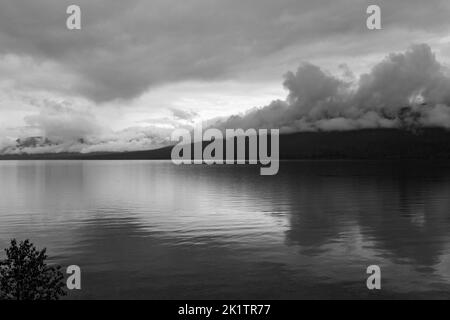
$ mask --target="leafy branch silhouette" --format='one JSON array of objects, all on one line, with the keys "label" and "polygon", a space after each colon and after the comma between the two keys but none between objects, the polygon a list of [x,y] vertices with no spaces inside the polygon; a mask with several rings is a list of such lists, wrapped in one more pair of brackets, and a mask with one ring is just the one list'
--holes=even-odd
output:
[{"label": "leafy branch silhouette", "polygon": [[10,243],[10,247],[5,249],[6,255],[6,260],[0,260],[0,299],[7,300],[57,300],[62,296],[66,295],[65,289],[64,277],[60,266],[48,266],[46,262],[48,257],[45,248],[40,251],[28,240],[22,241],[18,244],[14,238]]}]

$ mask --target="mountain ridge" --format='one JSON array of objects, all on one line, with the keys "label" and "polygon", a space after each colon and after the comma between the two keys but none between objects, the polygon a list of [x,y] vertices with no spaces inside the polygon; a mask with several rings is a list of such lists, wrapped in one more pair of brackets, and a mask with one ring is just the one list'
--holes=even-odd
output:
[{"label": "mountain ridge", "polygon": [[[280,135],[280,160],[309,159],[450,159],[450,131],[440,128],[423,128],[413,131],[402,129],[366,129],[347,131],[303,132]],[[168,146],[159,149],[139,151],[123,152],[68,153],[17,154],[0,154],[0,160],[166,160],[170,159],[172,146]],[[204,146],[209,142],[203,142]]]}]

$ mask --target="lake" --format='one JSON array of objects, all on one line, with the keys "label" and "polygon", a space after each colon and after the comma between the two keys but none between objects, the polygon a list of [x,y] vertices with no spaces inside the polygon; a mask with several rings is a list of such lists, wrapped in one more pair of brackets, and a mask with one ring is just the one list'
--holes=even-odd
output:
[{"label": "lake", "polygon": [[[169,161],[0,161],[0,247],[5,248],[11,238],[29,239],[40,247],[47,247],[52,262],[66,267],[73,264],[80,266],[82,271],[82,290],[69,292],[67,299],[221,299],[420,298],[450,298],[450,163],[427,161],[303,161],[281,162],[278,176],[260,176],[258,166],[175,166]],[[380,265],[382,289],[371,291],[366,288],[366,268],[371,265]]]}]

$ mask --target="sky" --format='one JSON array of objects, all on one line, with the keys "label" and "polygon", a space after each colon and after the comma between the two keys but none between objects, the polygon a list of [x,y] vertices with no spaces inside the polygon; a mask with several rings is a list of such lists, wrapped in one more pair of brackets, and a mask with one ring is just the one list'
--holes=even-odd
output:
[{"label": "sky", "polygon": [[[446,0],[384,0],[380,1],[352,0],[133,0],[127,1],[105,0],[38,0],[1,0],[0,5],[0,152],[116,151],[153,149],[169,143],[170,133],[178,127],[189,128],[204,121],[222,128],[280,128],[283,132],[322,130],[345,130],[370,127],[394,127],[399,125],[398,108],[408,105],[412,108],[406,116],[419,112],[420,124],[450,127],[449,97],[446,93],[450,88],[447,68],[450,61],[450,2]],[[366,9],[370,3],[381,6],[382,30],[368,30],[366,26]],[[66,9],[71,3],[81,7],[81,30],[67,30],[66,25]],[[49,141],[19,149],[17,139],[43,135]]]}]

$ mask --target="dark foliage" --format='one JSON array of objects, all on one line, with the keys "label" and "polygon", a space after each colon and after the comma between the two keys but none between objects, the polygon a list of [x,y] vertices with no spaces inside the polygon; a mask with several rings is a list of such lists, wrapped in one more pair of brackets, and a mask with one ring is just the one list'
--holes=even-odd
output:
[{"label": "dark foliage", "polygon": [[65,295],[64,286],[65,288],[64,275],[60,270],[61,266],[52,267],[47,265],[45,261],[47,260],[46,249],[40,251],[28,240],[18,243],[13,239],[9,248],[5,249],[7,259],[0,261],[0,299],[15,300],[56,300]]}]

